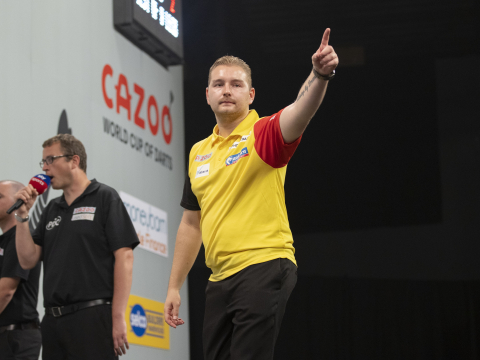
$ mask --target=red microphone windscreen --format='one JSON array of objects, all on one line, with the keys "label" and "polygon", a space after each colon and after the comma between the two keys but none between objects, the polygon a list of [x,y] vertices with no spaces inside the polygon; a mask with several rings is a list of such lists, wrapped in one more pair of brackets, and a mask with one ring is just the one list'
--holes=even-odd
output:
[{"label": "red microphone windscreen", "polygon": [[43,194],[50,184],[50,177],[46,175],[42,174],[39,174],[32,178],[29,183],[30,184],[35,188],[40,195]]}]

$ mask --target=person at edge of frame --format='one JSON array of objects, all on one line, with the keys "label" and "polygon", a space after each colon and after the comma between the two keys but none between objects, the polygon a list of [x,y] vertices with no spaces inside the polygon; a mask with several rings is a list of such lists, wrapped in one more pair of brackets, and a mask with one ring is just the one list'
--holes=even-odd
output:
[{"label": "person at edge of frame", "polygon": [[217,124],[209,138],[194,144],[190,153],[188,174],[186,178],[181,206],[185,209],[178,231],[165,307],[166,322],[174,328],[185,323],[178,315],[181,302],[180,289],[195,260],[203,240],[207,265],[212,271],[206,290],[206,300],[203,333],[204,358],[208,360],[231,359],[273,359],[274,349],[287,301],[296,283],[297,274],[292,235],[285,206],[284,183],[287,165],[301,139],[302,134],[322,102],[329,82],[333,77],[339,61],[334,49],[329,44],[330,29],[326,29],[319,48],[312,57],[313,69],[301,89],[294,103],[273,115],[261,118],[250,108],[255,96],[255,90],[252,86],[250,67],[242,60],[232,56],[225,56],[217,60],[210,69],[206,98],[215,115]]},{"label": "person at edge of frame", "polygon": [[26,203],[17,210],[17,224],[16,245],[21,267],[31,268],[42,258],[44,266],[43,286],[45,314],[41,324],[42,338],[42,357],[46,360],[84,359],[95,360],[118,359],[118,355],[124,355],[128,347],[125,313],[132,283],[133,250],[140,242],[121,198],[114,189],[93,179],[89,180],[86,174],[87,156],[83,144],[70,134],[59,134],[43,142],[43,158],[39,165],[51,179],[51,188],[63,190],[63,195],[49,202],[33,234],[28,231],[28,212],[39,194],[30,184],[15,195]]},{"label": "person at edge of frame", "polygon": [[39,286],[39,279],[41,265],[40,261],[32,270],[26,270],[21,267],[18,258],[15,244],[16,222],[14,214],[7,214],[7,210],[15,203],[14,194],[25,186],[19,182],[10,180],[2,180],[0,184],[0,227],[3,233],[0,237],[0,360],[7,360],[26,359],[33,360],[38,359],[41,346],[41,336],[39,324],[39,315],[37,311],[37,305]]}]

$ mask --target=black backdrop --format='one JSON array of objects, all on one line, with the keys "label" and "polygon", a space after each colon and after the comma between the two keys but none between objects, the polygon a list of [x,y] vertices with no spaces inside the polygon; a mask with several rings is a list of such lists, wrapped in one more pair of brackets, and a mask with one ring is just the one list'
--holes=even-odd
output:
[{"label": "black backdrop", "polygon": [[[416,281],[408,280],[341,278],[302,275],[300,271],[295,290],[290,298],[276,347],[275,359],[396,359],[400,360],[411,359],[426,360],[478,359],[480,354],[479,338],[480,334],[480,289],[476,281]],[[191,342],[191,359],[203,359],[201,329],[204,302],[202,289],[209,274],[205,269],[195,268],[189,277]]]},{"label": "black backdrop", "polygon": [[[440,4],[427,1],[376,1],[321,4],[317,1],[262,1],[244,0],[233,3],[217,1],[196,2],[187,0],[183,3],[185,20],[185,90],[186,154],[194,143],[210,135],[215,121],[204,95],[209,67],[217,57],[227,54],[239,56],[251,65],[257,96],[253,106],[261,116],[272,114],[292,102],[311,67],[310,57],[318,45],[325,27],[332,27],[331,44],[339,51],[341,63],[320,110],[314,118],[288,168],[285,189],[291,227],[294,235],[299,271],[298,283],[289,303],[277,346],[275,359],[479,359],[480,289],[479,243],[480,181],[480,107],[480,56],[479,1],[447,1]],[[204,264],[203,248],[189,276],[191,359],[202,359],[201,336],[205,287],[209,273]]]}]

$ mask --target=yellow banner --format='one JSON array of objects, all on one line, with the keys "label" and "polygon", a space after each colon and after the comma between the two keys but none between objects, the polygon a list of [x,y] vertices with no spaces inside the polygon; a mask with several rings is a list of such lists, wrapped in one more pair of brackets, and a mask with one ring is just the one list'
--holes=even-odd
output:
[{"label": "yellow banner", "polygon": [[129,344],[134,344],[164,349],[169,349],[169,326],[165,323],[164,316],[164,304],[153,300],[144,298],[130,294],[125,316],[127,324],[127,337]]}]

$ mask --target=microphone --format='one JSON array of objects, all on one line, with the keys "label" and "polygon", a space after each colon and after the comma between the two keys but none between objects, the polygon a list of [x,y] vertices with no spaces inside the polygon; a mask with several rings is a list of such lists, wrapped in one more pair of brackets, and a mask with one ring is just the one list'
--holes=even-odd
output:
[{"label": "microphone", "polygon": [[[51,180],[49,176],[42,174],[38,174],[31,179],[29,183],[30,184],[36,189],[39,195],[43,194],[48,187],[49,187]],[[24,203],[24,201],[20,199],[18,199],[16,203],[10,208],[7,210],[7,214],[11,214],[14,210],[16,210],[21,207]]]}]

